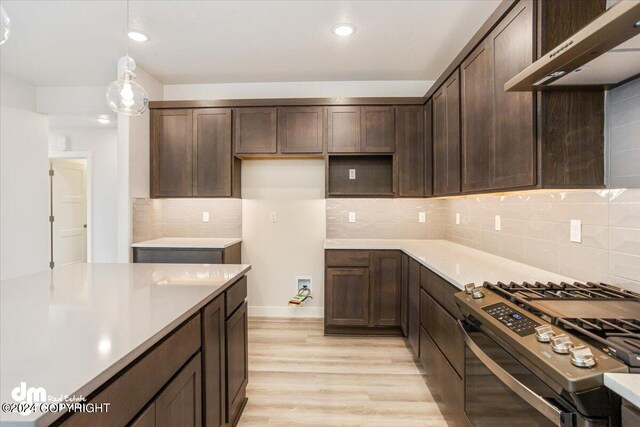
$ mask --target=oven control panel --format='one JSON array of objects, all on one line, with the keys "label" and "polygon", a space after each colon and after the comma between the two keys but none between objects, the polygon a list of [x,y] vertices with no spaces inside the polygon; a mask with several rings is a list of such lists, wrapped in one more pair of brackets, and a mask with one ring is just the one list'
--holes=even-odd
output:
[{"label": "oven control panel", "polygon": [[535,327],[540,326],[541,325],[531,319],[503,303],[498,303],[481,308],[487,313],[502,323],[508,328],[522,337],[530,335],[535,333]]}]

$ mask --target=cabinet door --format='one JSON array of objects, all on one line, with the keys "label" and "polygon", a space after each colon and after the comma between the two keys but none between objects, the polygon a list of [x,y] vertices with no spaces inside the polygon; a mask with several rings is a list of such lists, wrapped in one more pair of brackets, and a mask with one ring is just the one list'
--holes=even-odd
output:
[{"label": "cabinet door", "polygon": [[460,192],[460,104],[459,73],[457,69],[433,96],[433,124],[434,162],[434,195],[456,194]]},{"label": "cabinet door", "polygon": [[192,195],[193,185],[192,167],[193,157],[192,129],[193,127],[192,110],[182,109],[175,110],[152,110],[151,117],[151,197],[184,197]]},{"label": "cabinet door", "polygon": [[492,153],[492,187],[496,189],[529,186],[536,184],[536,143],[534,131],[534,92],[504,92],[504,84],[532,63],[534,55],[533,26],[534,18],[534,6],[532,1],[521,1],[516,6],[489,36],[494,58],[494,101],[495,135]]},{"label": "cabinet door", "polygon": [[432,130],[433,112],[432,101],[430,98],[424,107],[424,124],[425,156],[424,160],[425,168],[425,174],[424,195],[429,196],[433,195],[433,135]]},{"label": "cabinet door", "polygon": [[152,402],[146,410],[131,423],[130,427],[156,427],[155,406],[155,402]]},{"label": "cabinet door", "polygon": [[397,142],[399,197],[423,197],[425,193],[425,159],[424,116],[423,107],[398,107],[396,111],[396,144]]},{"label": "cabinet door", "polygon": [[247,302],[235,311],[226,321],[226,363],[227,371],[226,382],[227,388],[226,404],[227,408],[226,413],[226,422],[230,424],[234,424],[242,408],[246,395],[246,388],[248,381],[248,333]]},{"label": "cabinet door", "polygon": [[281,153],[322,153],[324,136],[325,111],[325,107],[288,107],[278,109],[278,142]]},{"label": "cabinet door", "polygon": [[419,354],[419,339],[420,317],[420,271],[421,267],[419,263],[410,257],[409,264],[408,300],[408,326],[409,332],[408,336],[410,345],[417,357]]},{"label": "cabinet door", "polygon": [[397,251],[373,251],[371,254],[371,313],[370,326],[400,326],[401,308],[402,264],[401,252]]},{"label": "cabinet door", "polygon": [[493,57],[490,40],[485,39],[470,55],[461,65],[461,94],[462,136],[461,140],[462,148],[461,152],[462,160],[462,191],[469,191],[483,190],[491,187],[491,154],[493,147],[493,131],[494,115],[492,102],[494,94],[493,77]]},{"label": "cabinet door", "polygon": [[328,152],[335,153],[361,152],[360,138],[361,116],[361,111],[360,107],[345,106],[343,107],[330,107],[327,109],[328,119]]},{"label": "cabinet door", "polygon": [[368,268],[327,268],[326,279],[325,324],[335,326],[369,326],[370,285],[369,281],[370,277]]},{"label": "cabinet door", "polygon": [[277,132],[277,108],[273,107],[262,107],[258,108],[239,108],[235,110],[235,116],[234,137],[236,153],[243,154],[273,154],[277,152],[277,142],[276,138]]},{"label": "cabinet door", "polygon": [[231,180],[232,174],[231,109],[198,109],[193,111],[193,130],[194,134],[193,155],[194,159],[193,166],[193,195],[203,197],[218,197],[231,196],[232,186]]},{"label": "cabinet door", "polygon": [[204,400],[205,404],[204,411],[204,426],[209,427],[218,427],[224,425],[225,421],[226,398],[225,381],[225,296],[219,296],[204,308],[202,319],[203,331],[203,340],[202,345]]},{"label": "cabinet door", "polygon": [[361,139],[362,151],[369,153],[391,153],[395,151],[395,137],[394,133],[395,121],[395,111],[394,107],[388,106],[381,106],[377,107],[361,107]]},{"label": "cabinet door", "polygon": [[167,386],[160,394],[155,402],[156,410],[156,427],[163,427],[182,426],[187,427],[197,427],[202,425],[201,412],[202,399],[201,388],[201,360],[200,355],[198,352],[196,355]]},{"label": "cabinet door", "polygon": [[400,325],[403,333],[406,337],[408,334],[408,293],[409,271],[409,257],[403,253],[401,263],[402,272],[401,291],[401,306]]}]

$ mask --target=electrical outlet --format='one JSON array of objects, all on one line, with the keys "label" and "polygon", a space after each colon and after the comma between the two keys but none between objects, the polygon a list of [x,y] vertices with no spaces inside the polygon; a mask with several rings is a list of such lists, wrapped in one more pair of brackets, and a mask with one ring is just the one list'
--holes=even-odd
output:
[{"label": "electrical outlet", "polygon": [[461,218],[460,213],[456,213],[455,216],[455,223],[456,225],[460,225],[461,222]]},{"label": "electrical outlet", "polygon": [[581,220],[570,220],[570,240],[571,242],[580,243],[582,242],[582,237]]},{"label": "electrical outlet", "polygon": [[204,223],[208,223],[210,220],[210,216],[209,212],[202,212],[202,222]]},{"label": "electrical outlet", "polygon": [[277,212],[274,211],[270,213],[270,222],[273,223],[277,223],[278,219],[277,218]]},{"label": "electrical outlet", "polygon": [[349,179],[351,180],[355,180],[356,178],[356,169],[349,169]]},{"label": "electrical outlet", "polygon": [[419,212],[418,219],[419,222],[421,223],[425,223],[426,221],[426,213],[424,212]]},{"label": "electrical outlet", "polygon": [[501,231],[501,220],[500,215],[495,215],[495,231]]},{"label": "electrical outlet", "polygon": [[354,212],[349,212],[348,217],[349,224],[350,223],[355,223],[356,221],[356,213]]}]

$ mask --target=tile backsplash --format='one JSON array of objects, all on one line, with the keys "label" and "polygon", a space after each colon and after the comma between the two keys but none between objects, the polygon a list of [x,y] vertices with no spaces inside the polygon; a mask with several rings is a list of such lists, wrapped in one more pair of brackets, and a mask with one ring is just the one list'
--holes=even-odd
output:
[{"label": "tile backsplash", "polygon": [[[327,218],[327,238],[361,238],[384,239],[388,238],[405,239],[439,239],[444,238],[445,226],[448,222],[448,214],[446,200],[412,199],[393,199],[331,198],[326,200]],[[421,224],[418,220],[419,212],[426,212],[426,222]],[[355,212],[356,222],[351,224],[348,220],[349,212]]]},{"label": "tile backsplash", "polygon": [[[133,243],[163,237],[242,237],[242,199],[224,199],[135,199],[133,205]],[[209,212],[209,222],[202,222],[202,212]]]}]

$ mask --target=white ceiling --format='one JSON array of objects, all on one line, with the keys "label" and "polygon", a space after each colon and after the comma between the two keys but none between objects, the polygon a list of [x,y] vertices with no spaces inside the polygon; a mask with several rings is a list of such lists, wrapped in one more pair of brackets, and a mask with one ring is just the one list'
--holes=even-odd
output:
[{"label": "white ceiling", "polygon": [[[139,1],[131,0],[131,27],[142,30],[152,38],[144,44],[131,42],[131,54],[141,67],[166,84],[191,83],[380,80],[435,80],[498,5],[500,0],[351,1]],[[103,85],[114,79],[116,59],[125,52],[126,5],[124,1],[1,1],[12,21],[12,36],[0,49],[1,71],[40,86]],[[357,32],[349,38],[339,38],[331,33],[331,28],[338,22],[352,22]]]}]

